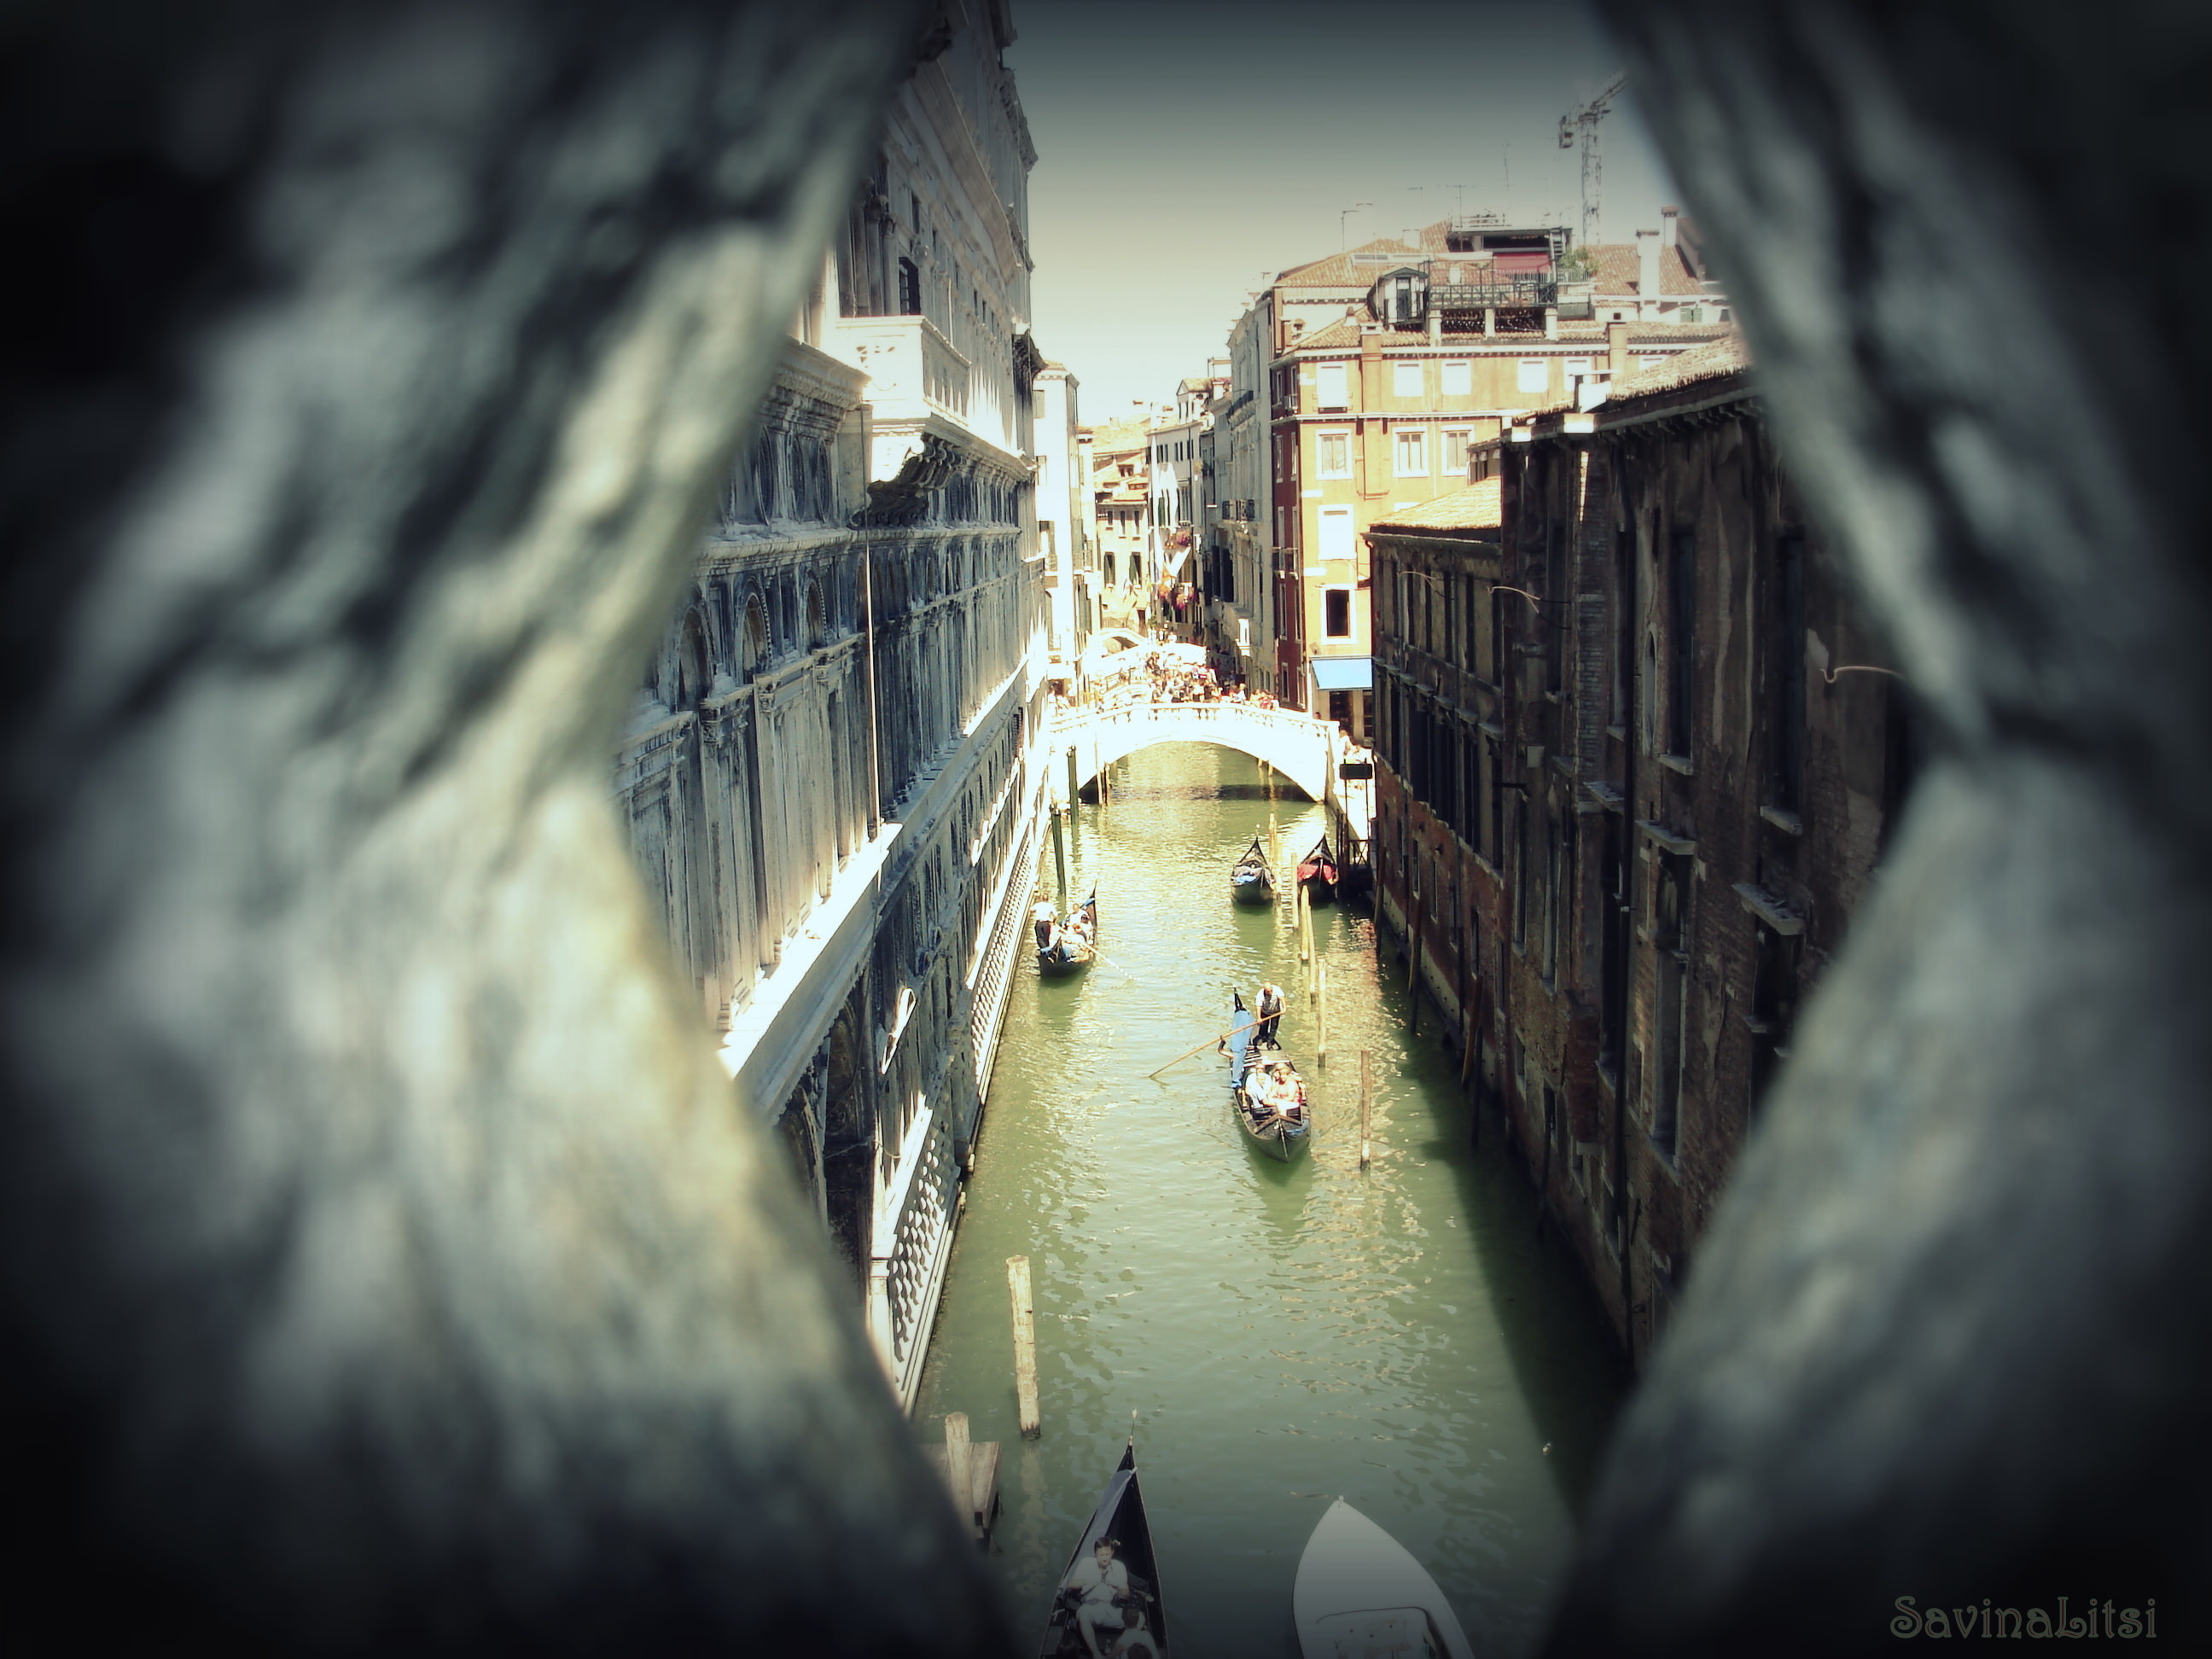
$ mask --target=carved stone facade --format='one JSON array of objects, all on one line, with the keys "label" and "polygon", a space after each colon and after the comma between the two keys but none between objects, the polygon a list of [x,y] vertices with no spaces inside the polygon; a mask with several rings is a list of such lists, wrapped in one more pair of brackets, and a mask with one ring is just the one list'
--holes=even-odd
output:
[{"label": "carved stone facade", "polygon": [[1032,401],[1042,360],[1029,338],[1024,181],[1035,158],[999,52],[1011,37],[1002,5],[948,5],[899,95],[817,290],[793,331],[750,447],[733,461],[688,604],[647,668],[617,758],[616,784],[639,866],[703,1014],[724,1032],[723,1057],[741,1101],[775,1125],[842,1258],[894,1384],[910,1399],[928,1334],[1035,869],[1047,585],[1035,503]]}]

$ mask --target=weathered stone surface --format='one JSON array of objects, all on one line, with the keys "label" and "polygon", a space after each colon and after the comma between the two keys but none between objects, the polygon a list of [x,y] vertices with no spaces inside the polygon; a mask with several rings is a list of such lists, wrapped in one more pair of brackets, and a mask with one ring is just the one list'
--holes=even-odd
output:
[{"label": "weathered stone surface", "polygon": [[2205,1115],[2208,896],[2202,851],[2212,812],[2205,623],[2205,327],[2191,288],[2205,262],[2212,153],[2202,142],[2212,20],[2200,9],[2127,3],[2097,14],[1968,0],[1901,6],[1673,0],[1610,7],[1655,123],[1747,319],[1784,451],[1887,626],[1905,675],[1944,742],[1710,1234],[1680,1315],[1621,1431],[1553,1645],[1558,1653],[1852,1653],[1887,1643],[1895,1597],[1954,1607],[2161,1603],[2202,1573],[2212,1127]]},{"label": "weathered stone surface", "polygon": [[696,1007],[676,984],[606,799],[613,730],[687,575],[714,490],[757,404],[915,21],[891,0],[600,6],[447,1],[195,9],[94,3],[9,15],[7,216],[33,289],[9,310],[7,380],[4,810],[10,927],[0,967],[13,1628],[90,1651],[159,1631],[163,1648],[972,1653],[996,1640],[997,1613],[848,1312],[834,1305],[819,1239],[763,1133],[733,1106]]}]

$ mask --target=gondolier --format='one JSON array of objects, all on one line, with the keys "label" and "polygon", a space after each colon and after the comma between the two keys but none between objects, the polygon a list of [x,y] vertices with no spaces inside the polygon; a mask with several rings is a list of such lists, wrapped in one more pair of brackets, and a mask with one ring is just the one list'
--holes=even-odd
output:
[{"label": "gondolier", "polygon": [[1260,987],[1255,1012],[1259,1021],[1255,1040],[1258,1045],[1279,1049],[1281,1046],[1277,1036],[1277,1028],[1284,1011],[1285,999],[1281,987],[1268,981]]}]

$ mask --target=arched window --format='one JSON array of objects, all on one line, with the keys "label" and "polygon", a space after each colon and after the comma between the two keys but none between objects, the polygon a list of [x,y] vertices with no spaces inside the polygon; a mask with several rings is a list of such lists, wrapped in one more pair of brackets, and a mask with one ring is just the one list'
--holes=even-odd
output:
[{"label": "arched window", "polygon": [[745,678],[750,679],[765,661],[769,653],[769,633],[765,609],[759,596],[756,593],[747,596],[744,610],[744,633],[742,669]]},{"label": "arched window", "polygon": [[706,630],[699,613],[695,610],[686,615],[678,665],[678,680],[677,703],[678,708],[695,708],[708,695],[712,685],[712,669]]},{"label": "arched window", "polygon": [[829,631],[826,607],[819,580],[809,581],[806,590],[805,611],[808,645],[811,649],[819,649],[828,642]]}]

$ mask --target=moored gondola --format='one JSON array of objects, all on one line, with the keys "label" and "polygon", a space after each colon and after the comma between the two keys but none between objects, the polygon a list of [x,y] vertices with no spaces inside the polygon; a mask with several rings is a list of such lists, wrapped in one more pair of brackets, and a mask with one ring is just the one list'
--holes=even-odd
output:
[{"label": "moored gondola", "polygon": [[1274,875],[1267,863],[1259,839],[1255,836],[1246,851],[1232,867],[1231,878],[1232,900],[1240,903],[1255,905],[1273,903],[1274,896]]},{"label": "moored gondola", "polygon": [[1271,1158],[1287,1163],[1293,1160],[1311,1138],[1311,1109],[1304,1080],[1294,1066],[1277,1054],[1272,1061],[1262,1063],[1257,1052],[1258,1024],[1238,993],[1234,993],[1231,1029],[1220,1045],[1230,1058],[1232,1111],[1246,1139]]},{"label": "moored gondola", "polygon": [[1310,900],[1329,900],[1334,897],[1340,874],[1338,866],[1325,835],[1297,867],[1297,880],[1306,888]]},{"label": "moored gondola", "polygon": [[[1087,1606],[1101,1654],[1112,1653],[1129,1625],[1129,1609],[1135,1608],[1154,1650],[1164,1659],[1169,1651],[1170,1632],[1159,1588],[1156,1560],[1136,1469],[1133,1435],[1062,1573],[1039,1651],[1042,1659],[1073,1659],[1090,1653],[1079,1625]],[[1103,1540],[1114,1543],[1111,1556],[1102,1563],[1097,1551]],[[1142,1645],[1133,1644],[1122,1651],[1142,1653]]]},{"label": "moored gondola", "polygon": [[1049,930],[1040,929],[1046,936],[1040,940],[1036,952],[1039,972],[1045,976],[1064,976],[1088,967],[1094,958],[1098,921],[1096,888],[1088,898]]}]

